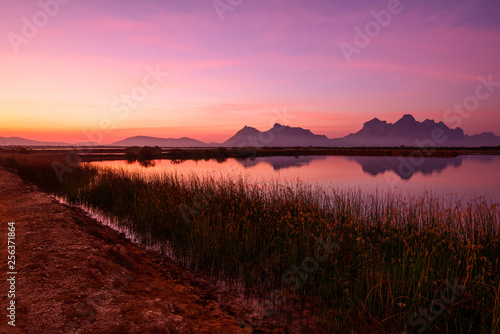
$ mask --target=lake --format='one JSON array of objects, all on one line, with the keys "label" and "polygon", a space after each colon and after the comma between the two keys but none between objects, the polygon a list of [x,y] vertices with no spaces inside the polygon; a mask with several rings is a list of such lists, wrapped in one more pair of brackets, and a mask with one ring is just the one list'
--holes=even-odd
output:
[{"label": "lake", "polygon": [[282,157],[260,157],[253,160],[239,160],[230,158],[223,162],[201,160],[197,161],[191,160],[173,162],[169,160],[155,160],[152,166],[144,167],[137,163],[129,163],[125,161],[115,161],[93,162],[93,165],[113,167],[146,173],[152,173],[165,171],[178,173],[183,175],[195,173],[201,175],[208,174],[237,176],[243,176],[254,182],[265,184],[270,181],[312,184],[319,184],[325,187],[335,187],[341,189],[360,189],[365,192],[385,194],[389,192],[396,192],[408,197],[428,192],[440,197],[455,196],[459,200],[466,200],[476,196],[485,196],[495,203],[500,203],[500,156],[472,155],[452,158],[428,158],[416,159],[401,157],[318,156]]}]

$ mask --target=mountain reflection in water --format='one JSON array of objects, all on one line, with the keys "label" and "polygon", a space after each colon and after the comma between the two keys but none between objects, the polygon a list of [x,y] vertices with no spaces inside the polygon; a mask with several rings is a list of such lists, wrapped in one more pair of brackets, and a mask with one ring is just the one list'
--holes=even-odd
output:
[{"label": "mountain reflection in water", "polygon": [[140,171],[144,176],[148,173],[169,172],[188,175],[195,174],[199,175],[210,174],[214,177],[239,176],[243,175],[254,182],[301,182],[307,184],[320,184],[328,187],[332,185],[340,189],[361,189],[365,191],[375,191],[386,192],[394,189],[408,195],[430,191],[439,196],[453,194],[460,198],[467,198],[471,196],[486,196],[496,203],[500,203],[500,156],[478,156],[471,155],[452,158],[429,158],[417,159],[405,157],[391,157],[339,156],[259,157],[254,159],[240,160],[229,158],[225,161],[205,160],[180,160],[175,162],[168,160],[155,160],[146,168],[137,163],[128,164],[124,161],[108,161],[91,163],[97,165],[127,169],[133,171]]}]

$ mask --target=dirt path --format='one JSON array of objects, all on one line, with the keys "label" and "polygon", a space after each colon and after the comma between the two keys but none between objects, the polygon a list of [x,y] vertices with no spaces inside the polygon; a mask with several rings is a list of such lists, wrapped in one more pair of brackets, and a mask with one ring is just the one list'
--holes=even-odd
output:
[{"label": "dirt path", "polygon": [[[247,310],[232,297],[215,289],[213,285],[185,270],[168,259],[146,251],[126,240],[123,236],[87,217],[83,211],[62,204],[30,184],[23,181],[16,175],[6,171],[0,167],[0,268],[1,272],[0,295],[0,333],[249,333],[249,329],[242,329],[237,319],[241,316],[247,319]],[[11,299],[8,295],[10,285],[7,280],[7,244],[8,222],[15,222],[16,234],[16,311],[15,327],[8,325],[7,308]],[[262,333],[276,331],[258,331]]]}]

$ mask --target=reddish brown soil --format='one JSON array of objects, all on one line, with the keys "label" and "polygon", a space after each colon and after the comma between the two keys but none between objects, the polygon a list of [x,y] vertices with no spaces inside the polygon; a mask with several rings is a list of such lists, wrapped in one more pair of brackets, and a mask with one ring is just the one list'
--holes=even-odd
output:
[{"label": "reddish brown soil", "polygon": [[[59,203],[52,197],[0,167],[0,266],[1,270],[0,299],[1,308],[0,333],[250,333],[249,325],[243,329],[239,326],[239,318],[248,319],[249,310],[239,303],[237,297],[217,289],[210,282],[191,273],[164,256],[149,252],[125,239],[123,235],[87,217],[82,210]],[[16,327],[8,326],[7,309],[9,303],[7,277],[7,222],[15,222],[16,232]],[[266,329],[254,331],[260,333],[284,333],[289,331],[273,328],[268,324]]]}]

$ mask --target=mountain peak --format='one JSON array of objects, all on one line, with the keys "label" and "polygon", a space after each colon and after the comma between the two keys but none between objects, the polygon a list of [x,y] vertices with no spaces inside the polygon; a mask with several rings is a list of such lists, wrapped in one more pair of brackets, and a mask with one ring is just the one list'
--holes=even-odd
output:
[{"label": "mountain peak", "polygon": [[330,139],[323,135],[317,135],[313,133],[308,129],[304,129],[300,127],[291,127],[287,125],[283,125],[279,123],[275,123],[272,128],[266,131],[262,132],[254,128],[246,127],[239,131],[225,142],[221,145],[233,147],[246,146],[253,146],[257,147],[268,146],[292,147],[301,146],[320,146],[324,147],[331,146]]},{"label": "mountain peak", "polygon": [[380,128],[384,127],[383,126],[387,125],[387,123],[386,121],[382,121],[377,118],[373,118],[373,119],[364,123],[363,128],[364,131],[370,131],[368,132],[375,131]]},{"label": "mountain peak", "polygon": [[258,131],[258,130],[252,127],[246,126],[246,124],[239,132],[243,131],[247,132],[250,131],[254,132],[252,131]]},{"label": "mountain peak", "polygon": [[250,136],[255,136],[259,134],[260,132],[260,131],[253,127],[248,126],[244,126],[243,128],[238,131],[235,135],[246,137],[246,138]]},{"label": "mountain peak", "polygon": [[400,120],[395,123],[403,122],[405,123],[409,123],[412,122],[410,123],[416,122],[416,119],[410,114],[405,114]]},{"label": "mountain peak", "polygon": [[377,118],[374,118],[369,121],[365,122],[364,125],[373,125],[381,123],[387,123],[384,121],[382,121]]}]

